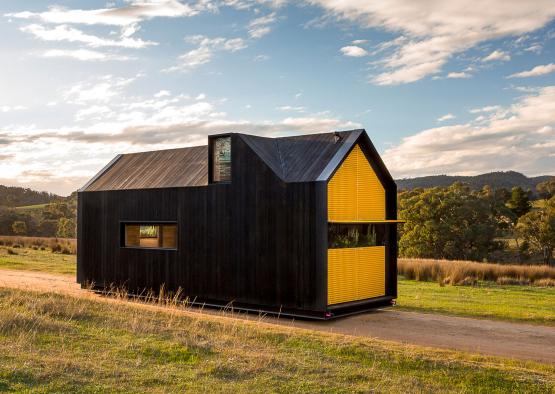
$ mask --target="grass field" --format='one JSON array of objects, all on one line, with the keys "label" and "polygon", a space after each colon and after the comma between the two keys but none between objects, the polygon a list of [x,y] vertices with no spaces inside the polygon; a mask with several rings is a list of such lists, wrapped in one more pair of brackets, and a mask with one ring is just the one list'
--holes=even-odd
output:
[{"label": "grass field", "polygon": [[[498,285],[492,282],[481,282],[476,286],[441,286],[434,282],[421,282],[399,278],[399,297],[397,301],[398,308],[410,310],[475,317],[517,321],[555,325],[555,287],[519,286],[506,286]],[[0,268],[27,270],[69,275],[75,276],[76,270],[75,255],[67,255],[26,248],[10,249],[18,255],[9,255],[6,247],[0,247]]]},{"label": "grass field", "polygon": [[400,308],[422,312],[426,312],[485,318],[510,320],[548,325],[555,325],[555,287],[515,286],[498,285],[491,282],[480,282],[475,286],[440,286],[434,282],[422,282],[400,278],[398,289],[399,296],[397,303]]},{"label": "grass field", "polygon": [[18,269],[30,271],[37,271],[59,274],[76,275],[76,256],[54,253],[48,250],[34,250],[30,248],[22,248],[0,247],[0,268],[11,269]]},{"label": "grass field", "polygon": [[23,206],[13,207],[17,210],[32,210],[41,209],[45,207],[50,204],[44,203],[46,204],[39,204]]},{"label": "grass field", "polygon": [[325,392],[452,392],[501,393],[512,392],[549,393],[555,391],[555,367],[528,362],[512,361],[398,344],[381,341],[310,332],[292,328],[271,326],[258,322],[247,322],[210,316],[191,315],[173,310],[162,312],[149,307],[14,290],[0,289],[0,391],[63,392]]}]

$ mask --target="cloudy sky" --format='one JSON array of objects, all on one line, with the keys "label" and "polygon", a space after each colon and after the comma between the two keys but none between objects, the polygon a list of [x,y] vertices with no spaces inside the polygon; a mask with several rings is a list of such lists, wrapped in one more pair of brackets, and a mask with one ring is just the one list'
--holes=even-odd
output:
[{"label": "cloudy sky", "polygon": [[20,185],[67,195],[79,187],[118,153],[205,144],[207,134],[231,131],[273,136],[365,127],[395,177],[407,177],[436,174],[473,174],[495,170],[518,170],[528,175],[555,174],[555,0],[484,0],[477,6],[466,0],[394,0],[378,2],[361,0],[196,0],[53,1],[0,2],[0,184]]}]

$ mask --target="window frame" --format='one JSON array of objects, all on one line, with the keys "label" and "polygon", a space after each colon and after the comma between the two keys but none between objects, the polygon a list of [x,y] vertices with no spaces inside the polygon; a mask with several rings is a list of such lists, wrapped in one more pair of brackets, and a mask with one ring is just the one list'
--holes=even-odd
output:
[{"label": "window frame", "polygon": [[[230,184],[233,176],[233,138],[232,133],[225,133],[221,134],[209,135],[208,148],[208,183],[216,185],[221,184]],[[216,139],[230,137],[230,148],[231,152],[230,169],[230,179],[223,181],[214,181],[214,143]]]},{"label": "window frame", "polygon": [[[120,229],[119,233],[120,237],[119,241],[119,245],[121,249],[153,250],[177,251],[180,239],[180,235],[179,226],[177,221],[159,221],[137,220],[120,220],[119,223]],[[126,225],[147,225],[151,226],[176,225],[176,247],[152,247],[130,246],[125,246],[125,229]],[[161,229],[158,231],[162,231]]]}]

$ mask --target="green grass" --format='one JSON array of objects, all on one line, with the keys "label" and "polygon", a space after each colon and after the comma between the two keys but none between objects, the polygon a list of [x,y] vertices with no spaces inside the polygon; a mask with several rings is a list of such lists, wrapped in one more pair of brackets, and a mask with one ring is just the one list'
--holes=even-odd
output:
[{"label": "green grass", "polygon": [[19,210],[33,210],[45,208],[45,207],[50,204],[46,203],[43,203],[45,204],[39,204],[23,206],[14,207],[14,209]]},{"label": "green grass", "polygon": [[[533,286],[503,286],[488,282],[475,286],[440,286],[435,282],[421,282],[409,280],[399,278],[399,297],[397,301],[399,308],[421,312],[439,313],[472,317],[486,318],[555,325],[555,287],[545,288]],[[10,248],[18,255],[7,255],[7,247],[0,247],[0,269],[16,269],[61,274],[76,275],[76,255],[66,255],[25,248]]]},{"label": "green grass", "polygon": [[[54,253],[48,250],[34,250],[29,248],[0,247],[0,269],[17,269],[31,271],[36,271],[59,274],[76,275],[76,256]],[[8,250],[11,250],[14,254],[8,254]]]},{"label": "green grass", "polygon": [[555,391],[555,367],[531,362],[522,362],[398,344],[375,340],[320,333],[312,333],[297,329],[195,314],[183,314],[171,310],[164,312],[126,303],[74,298],[55,294],[43,294],[26,291],[0,289],[0,391],[31,392],[68,392],[77,393],[110,392],[128,393],[143,392],[320,392],[339,393],[343,392],[502,393],[510,392],[549,393]]},{"label": "green grass", "polygon": [[399,297],[397,303],[400,308],[423,312],[429,312],[474,317],[510,320],[551,325],[555,325],[555,287],[546,288],[531,286],[499,285],[489,282],[483,282],[476,286],[441,286],[437,283],[406,280],[400,278],[398,288]]}]

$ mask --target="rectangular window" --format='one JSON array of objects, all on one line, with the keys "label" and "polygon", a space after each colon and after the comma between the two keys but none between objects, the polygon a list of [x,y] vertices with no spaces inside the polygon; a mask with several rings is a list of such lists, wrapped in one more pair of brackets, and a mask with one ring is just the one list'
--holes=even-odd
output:
[{"label": "rectangular window", "polygon": [[328,249],[343,248],[351,248],[373,246],[383,246],[385,238],[385,224],[373,223],[328,223]]},{"label": "rectangular window", "polygon": [[124,247],[147,248],[160,248],[177,249],[177,224],[158,224],[124,223],[124,240],[123,245]]},{"label": "rectangular window", "polygon": [[212,168],[212,182],[231,182],[231,139],[230,135],[225,137],[219,137],[214,139],[212,145],[212,161],[213,159]]}]

